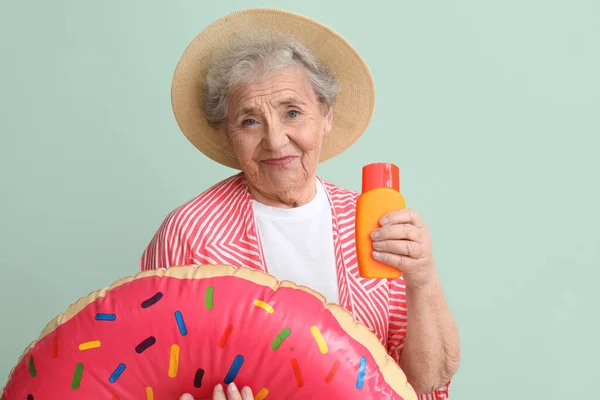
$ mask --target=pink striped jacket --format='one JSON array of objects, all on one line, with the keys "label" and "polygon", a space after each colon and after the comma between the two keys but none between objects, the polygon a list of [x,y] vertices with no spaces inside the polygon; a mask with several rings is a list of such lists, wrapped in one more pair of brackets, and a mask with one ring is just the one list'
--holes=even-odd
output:
[{"label": "pink striped jacket", "polygon": [[[171,212],[166,218],[142,255],[141,270],[145,270],[192,264],[224,264],[261,270],[268,273],[254,217],[250,194],[243,174],[239,173],[220,182],[185,204]],[[332,208],[332,219],[338,281],[341,305],[374,332],[395,360],[399,360],[406,333],[407,314],[405,286],[402,279],[367,279],[359,277],[354,238],[356,192],[341,188],[331,183],[322,180]],[[432,393],[420,395],[419,400],[448,400],[448,387],[444,386]]]}]

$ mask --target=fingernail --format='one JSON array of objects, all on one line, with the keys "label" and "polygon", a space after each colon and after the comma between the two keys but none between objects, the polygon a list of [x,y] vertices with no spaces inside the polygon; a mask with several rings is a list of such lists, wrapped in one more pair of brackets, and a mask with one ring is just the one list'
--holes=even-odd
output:
[{"label": "fingernail", "polygon": [[223,388],[221,384],[218,384],[216,387],[216,391],[219,392],[223,392]]},{"label": "fingernail", "polygon": [[376,259],[381,259],[381,253],[376,251],[375,250],[372,254],[373,258]]},{"label": "fingernail", "polygon": [[388,223],[389,221],[387,217],[383,217],[380,222],[381,225],[384,225]]},{"label": "fingernail", "polygon": [[244,387],[242,390],[242,394],[246,396],[251,396],[252,394],[251,389],[248,387]]},{"label": "fingernail", "polygon": [[237,393],[237,388],[234,382],[231,382],[229,386],[229,390],[232,391],[236,391]]},{"label": "fingernail", "polygon": [[381,244],[381,242],[374,242],[373,244],[373,248],[377,250],[381,249],[382,242]]},{"label": "fingernail", "polygon": [[376,230],[371,233],[371,238],[373,239],[377,239],[380,235],[379,231],[377,230]]}]

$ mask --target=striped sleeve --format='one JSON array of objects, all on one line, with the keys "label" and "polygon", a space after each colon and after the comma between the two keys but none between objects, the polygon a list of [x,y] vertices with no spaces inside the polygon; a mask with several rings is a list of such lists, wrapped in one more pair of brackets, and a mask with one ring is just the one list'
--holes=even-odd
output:
[{"label": "striped sleeve", "polygon": [[[407,320],[406,289],[403,279],[389,280],[390,295],[389,298],[389,310],[390,314],[388,340],[388,352],[398,364],[400,360],[400,356],[404,343],[406,334]],[[422,394],[418,396],[418,400],[445,400],[449,399],[449,389],[450,382],[430,393]]]},{"label": "striped sleeve", "polygon": [[441,387],[430,393],[418,395],[418,399],[421,400],[448,400],[449,398],[449,382],[448,384]]},{"label": "striped sleeve", "polygon": [[397,362],[399,361],[400,353],[403,347],[407,329],[407,316],[406,293],[406,289],[403,278],[397,279],[389,280],[389,320],[388,343],[388,352]]},{"label": "striped sleeve", "polygon": [[448,384],[430,393],[418,395],[418,399],[421,400],[448,400],[449,398],[449,384]]},{"label": "striped sleeve", "polygon": [[142,255],[140,269],[142,271],[193,264],[188,238],[180,223],[180,213],[177,209],[167,216],[153,237]]}]

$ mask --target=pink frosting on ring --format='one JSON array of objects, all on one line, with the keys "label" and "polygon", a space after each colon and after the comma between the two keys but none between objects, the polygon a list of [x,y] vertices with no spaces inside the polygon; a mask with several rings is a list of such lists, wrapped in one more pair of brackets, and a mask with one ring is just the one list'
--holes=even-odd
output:
[{"label": "pink frosting on ring", "polygon": [[231,276],[196,279],[183,279],[165,276],[152,276],[135,279],[111,289],[39,341],[24,356],[13,371],[1,400],[88,399],[177,399],[182,393],[189,392],[196,398],[209,398],[216,383],[227,383],[233,379],[238,387],[250,385],[257,399],[402,399],[387,383],[368,350],[344,331],[336,319],[318,298],[302,290],[284,287],[275,290],[242,278]]}]

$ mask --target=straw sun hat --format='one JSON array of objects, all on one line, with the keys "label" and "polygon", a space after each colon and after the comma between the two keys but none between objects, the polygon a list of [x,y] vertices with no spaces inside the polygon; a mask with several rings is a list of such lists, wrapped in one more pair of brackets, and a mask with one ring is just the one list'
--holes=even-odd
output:
[{"label": "straw sun hat", "polygon": [[209,126],[202,112],[201,88],[207,69],[207,63],[213,54],[223,50],[232,38],[252,30],[274,30],[294,37],[308,47],[319,60],[330,68],[340,84],[340,92],[333,106],[333,122],[332,131],[324,137],[320,162],[325,161],[343,152],[355,142],[366,129],[372,117],[375,101],[375,91],[372,75],[366,63],[350,43],[330,28],[310,18],[294,13],[277,9],[257,8],[237,11],[215,21],[193,39],[184,52],[176,68],[173,79],[171,95],[173,109],[178,125],[190,142],[208,157],[221,164],[236,169],[240,169],[238,162],[224,135],[217,132]]}]

